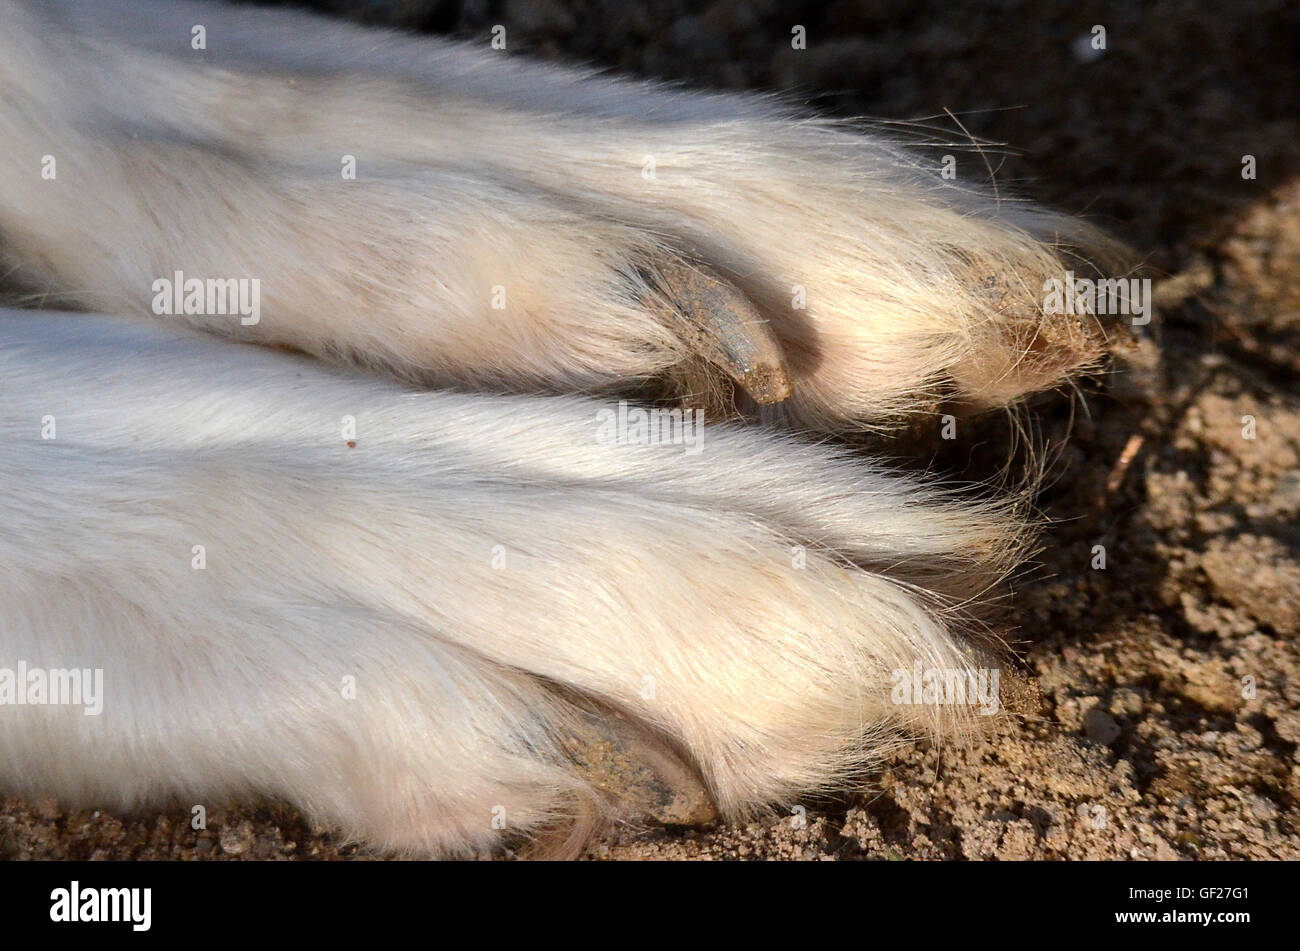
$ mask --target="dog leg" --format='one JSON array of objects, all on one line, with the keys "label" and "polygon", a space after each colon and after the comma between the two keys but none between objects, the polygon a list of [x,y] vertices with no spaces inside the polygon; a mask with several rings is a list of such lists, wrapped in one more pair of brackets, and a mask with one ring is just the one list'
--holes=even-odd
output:
[{"label": "dog leg", "polygon": [[[1002,405],[1093,365],[1124,334],[1113,319],[1044,314],[1044,287],[1070,270],[1112,269],[1113,245],[1077,221],[943,179],[919,154],[876,132],[793,116],[769,105],[724,109],[726,97],[667,122],[652,107],[613,116],[591,104],[600,80],[554,69],[555,108],[531,108],[517,99],[485,100],[487,60],[464,92],[438,71],[403,70],[360,53],[374,44],[374,32],[298,17],[292,23],[340,39],[340,52],[312,76],[285,72],[285,60],[242,49],[236,73],[194,56],[157,53],[160,41],[100,37],[90,16],[82,36],[47,38],[6,4],[7,16],[50,49],[3,74],[0,96],[13,161],[0,176],[0,224],[19,275],[97,309],[140,314],[154,309],[155,281],[180,271],[197,278],[259,278],[264,296],[257,324],[213,313],[182,317],[238,338],[378,365],[427,384],[560,391],[613,389],[659,377],[693,381],[716,409],[726,409],[728,375],[760,401],[782,401],[764,414],[818,428],[887,428],[947,398],[979,409]],[[247,38],[250,12],[212,5],[209,27]],[[719,288],[702,310],[683,303],[672,276],[685,274],[689,285]],[[630,101],[681,103],[683,98],[620,82]],[[40,157],[66,156],[58,182],[39,180]],[[355,181],[339,171],[351,158],[359,164]],[[55,73],[48,83],[35,82],[27,69]]]},{"label": "dog leg", "polygon": [[[289,355],[231,345],[186,331],[92,316],[9,312],[0,318],[0,479],[11,488],[0,502],[0,667],[102,669],[102,710],[48,704],[0,705],[0,783],[12,789],[119,806],[257,795],[288,799],[318,821],[386,850],[435,855],[492,847],[506,835],[534,836],[574,817],[612,815],[656,782],[613,780],[594,749],[622,750],[675,795],[697,775],[723,817],[738,818],[790,797],[840,784],[909,736],[961,737],[1005,703],[1000,694],[953,703],[898,698],[899,679],[936,671],[967,681],[1001,669],[996,653],[966,637],[975,630],[941,577],[922,589],[907,566],[923,559],[937,576],[990,573],[1019,530],[996,511],[954,505],[905,480],[850,466],[843,457],[755,429],[703,428],[695,445],[620,446],[601,436],[607,404],[583,399],[421,393]],[[615,725],[592,732],[592,714]]]}]

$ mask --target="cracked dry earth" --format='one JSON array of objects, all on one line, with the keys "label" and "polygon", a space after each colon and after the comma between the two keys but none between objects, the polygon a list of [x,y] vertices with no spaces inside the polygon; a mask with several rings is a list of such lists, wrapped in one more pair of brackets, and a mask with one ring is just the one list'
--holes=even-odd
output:
[{"label": "cracked dry earth", "polygon": [[[1300,859],[1300,442],[1300,60],[1300,8],[1283,2],[1099,4],[1012,0],[969,6],[919,0],[904,11],[870,0],[821,3],[547,0],[531,3],[366,3],[367,14],[475,37],[504,22],[518,46],[535,53],[712,85],[795,90],[829,112],[908,118],[956,111],[973,134],[1023,148],[1004,159],[998,179],[1066,210],[1087,212],[1131,242],[1147,259],[1159,310],[1137,345],[1079,398],[1051,397],[1033,406],[1038,445],[1052,461],[1039,507],[1049,520],[1035,567],[1016,580],[1006,600],[1010,633],[1044,698],[1037,716],[1007,721],[977,746],[899,752],[866,788],[839,800],[802,802],[806,820],[788,812],[740,828],[617,829],[592,849],[591,858],[798,859]],[[67,811],[56,803],[4,800],[0,812],[0,858],[342,858],[362,853],[309,830],[295,812],[277,807],[210,811],[207,831],[190,830],[187,810],[133,816]],[[974,479],[1005,459],[1008,427],[996,419],[972,429],[950,474]],[[1097,22],[1107,26],[1110,49],[1095,59],[1071,51]],[[954,455],[922,432],[908,452],[921,460]],[[807,56],[792,55],[787,39],[792,22],[808,27]],[[1241,157],[1257,158],[1258,178],[1242,179]],[[319,0],[318,6],[357,8],[343,0]]]}]

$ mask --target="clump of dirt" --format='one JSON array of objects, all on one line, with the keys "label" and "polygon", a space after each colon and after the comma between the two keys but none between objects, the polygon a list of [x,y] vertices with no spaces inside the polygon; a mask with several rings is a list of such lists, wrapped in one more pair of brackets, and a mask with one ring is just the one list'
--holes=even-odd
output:
[{"label": "clump of dirt", "polygon": [[[1146,4],[1026,0],[963,5],[927,0],[897,6],[870,0],[778,4],[769,0],[665,0],[391,1],[317,0],[317,4],[486,41],[491,25],[506,24],[512,50],[706,85],[792,91],[830,113],[928,120],[947,149],[970,143],[945,109],[976,137],[1013,144],[1018,153],[957,150],[960,173],[985,178],[987,157],[1001,185],[1097,219],[1134,244],[1148,263],[1160,309],[1137,346],[1080,402],[1061,399],[1036,407],[1033,415],[1054,461],[1040,507],[1050,520],[1038,569],[1017,580],[1008,602],[1015,640],[1044,697],[1040,715],[1004,722],[987,740],[966,748],[916,748],[897,754],[866,790],[842,800],[792,803],[766,821],[735,828],[616,830],[591,851],[594,858],[984,859],[1141,858],[1300,858],[1300,518],[1300,7],[1285,0],[1161,0]],[[361,853],[309,830],[293,812],[236,810],[208,815],[208,830],[194,831],[187,812],[131,817],[7,799],[0,810],[0,858],[351,858]],[[804,26],[808,48],[791,49],[793,27]]]}]

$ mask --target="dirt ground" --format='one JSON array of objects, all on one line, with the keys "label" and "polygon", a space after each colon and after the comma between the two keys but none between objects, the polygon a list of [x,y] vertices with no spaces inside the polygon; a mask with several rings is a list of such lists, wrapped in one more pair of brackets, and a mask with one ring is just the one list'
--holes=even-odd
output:
[{"label": "dirt ground", "polygon": [[[897,756],[859,793],[739,828],[618,830],[591,851],[595,858],[1001,859],[1300,858],[1300,398],[1300,6],[1289,0],[1086,2],[1005,0],[969,5],[930,0],[777,4],[768,0],[457,2],[317,0],[316,6],[363,8],[368,16],[484,40],[491,24],[506,24],[512,49],[703,85],[786,90],[831,114],[931,120],[944,138],[965,140],[946,109],[973,135],[1012,146],[989,157],[1000,186],[1093,218],[1138,248],[1154,280],[1159,310],[1136,349],[1078,395],[1048,398],[1034,407],[1040,446],[1055,461],[1039,506],[1049,520],[1037,566],[1016,581],[1007,600],[1008,627],[1044,697],[1039,716],[1006,722],[988,741],[968,749],[917,748]],[[184,811],[137,817],[65,811],[56,804],[4,801],[0,817],[0,858],[336,858],[359,854],[309,830],[292,811],[271,808],[210,814],[208,831],[192,832]],[[977,474],[1007,437],[1003,422],[991,420],[954,474]],[[959,174],[987,178],[982,157],[959,150]],[[921,460],[937,458],[940,447],[922,442],[907,449]],[[807,27],[807,50],[791,50],[791,27]],[[1089,47],[1094,24],[1106,27],[1106,50]],[[1254,156],[1255,177],[1243,177],[1245,156]]]}]

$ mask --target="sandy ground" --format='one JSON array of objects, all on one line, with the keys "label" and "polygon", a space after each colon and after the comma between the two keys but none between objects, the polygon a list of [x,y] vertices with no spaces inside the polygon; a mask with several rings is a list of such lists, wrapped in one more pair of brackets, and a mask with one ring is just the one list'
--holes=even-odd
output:
[{"label": "sandy ground", "polygon": [[[318,7],[363,6],[369,15],[483,39],[490,24],[506,23],[513,49],[715,86],[788,90],[833,114],[909,119],[932,116],[942,138],[965,138],[943,112],[951,109],[972,134],[1016,147],[990,157],[1001,186],[1094,218],[1132,243],[1148,262],[1161,309],[1137,348],[1079,397],[1051,397],[1033,408],[1053,478],[1039,505],[1050,520],[1037,566],[1017,581],[1007,601],[1009,630],[1045,700],[1039,716],[1005,723],[987,742],[968,749],[916,749],[899,755],[863,791],[740,828],[618,830],[591,852],[608,858],[1300,858],[1300,642],[1300,121],[1300,7],[1289,1],[1090,3],[1006,0],[966,6],[928,0],[895,5],[871,0],[816,3],[543,0],[531,3],[318,2]],[[358,853],[310,831],[291,809],[212,812],[206,832],[192,832],[182,810],[138,817],[65,811],[56,804],[5,800],[0,815],[0,858],[337,858]],[[905,448],[913,457],[971,478],[991,469],[1009,431],[995,419],[956,461],[923,440]],[[988,176],[978,153],[960,151],[959,174]],[[1107,49],[1097,54],[1082,48],[1096,23],[1106,27]],[[808,50],[789,49],[794,24],[807,27]],[[1246,155],[1255,156],[1257,178],[1242,178]],[[1106,568],[1093,568],[1096,545],[1106,548]]]}]

